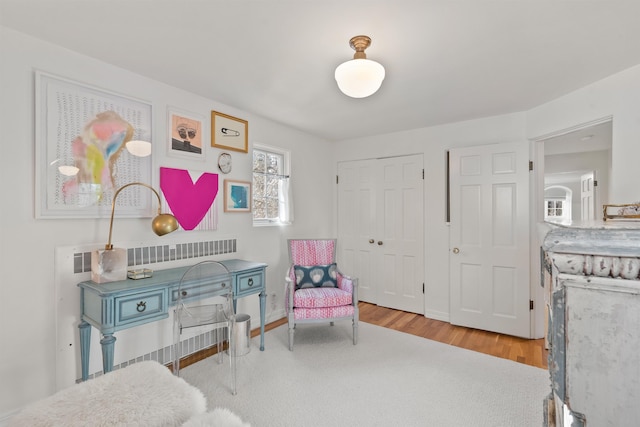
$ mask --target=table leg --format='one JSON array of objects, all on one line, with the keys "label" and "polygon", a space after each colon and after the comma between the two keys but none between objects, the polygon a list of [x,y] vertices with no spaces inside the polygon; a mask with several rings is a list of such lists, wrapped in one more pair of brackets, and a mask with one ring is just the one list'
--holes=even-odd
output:
[{"label": "table leg", "polygon": [[103,371],[105,374],[112,371],[113,367],[114,357],[114,346],[116,339],[112,334],[105,334],[100,341],[102,348],[103,367]]},{"label": "table leg", "polygon": [[266,300],[267,295],[264,290],[259,294],[260,302],[260,336],[261,334],[260,341],[260,350],[264,352],[264,342],[265,322]]},{"label": "table leg", "polygon": [[82,381],[86,381],[88,379],[89,359],[90,352],[91,334],[91,325],[85,321],[81,321],[78,327],[79,328],[80,342],[81,364]]}]

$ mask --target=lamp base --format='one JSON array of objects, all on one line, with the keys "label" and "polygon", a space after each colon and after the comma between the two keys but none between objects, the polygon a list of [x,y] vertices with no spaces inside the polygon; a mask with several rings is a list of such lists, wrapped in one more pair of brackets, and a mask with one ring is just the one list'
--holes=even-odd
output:
[{"label": "lamp base", "polygon": [[103,283],[128,279],[127,278],[127,253],[126,249],[120,248],[116,248],[109,250],[102,249],[92,251],[91,262],[91,267],[92,271],[91,280],[97,283]]}]

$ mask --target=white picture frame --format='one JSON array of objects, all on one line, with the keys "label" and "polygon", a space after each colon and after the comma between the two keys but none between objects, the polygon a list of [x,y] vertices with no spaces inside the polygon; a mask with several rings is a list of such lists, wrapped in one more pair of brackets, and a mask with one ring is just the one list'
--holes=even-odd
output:
[{"label": "white picture frame", "polygon": [[206,160],[207,145],[204,141],[208,141],[208,127],[204,116],[175,107],[169,106],[167,109],[167,152],[170,157],[183,158],[202,161]]},{"label": "white picture frame", "polygon": [[[152,105],[147,102],[37,70],[35,74],[36,175],[35,186],[35,216],[40,219],[71,218],[109,218],[111,214],[112,197],[117,189],[130,182],[141,182],[151,184],[152,156],[141,157],[135,156],[126,149],[126,141],[131,140],[140,140],[152,143]],[[152,216],[151,201],[152,193],[139,185],[123,191],[118,198],[117,217],[148,217]]]}]

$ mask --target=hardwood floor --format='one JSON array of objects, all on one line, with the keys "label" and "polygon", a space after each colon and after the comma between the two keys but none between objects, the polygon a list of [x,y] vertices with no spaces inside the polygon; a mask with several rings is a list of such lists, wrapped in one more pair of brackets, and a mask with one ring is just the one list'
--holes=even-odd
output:
[{"label": "hardwood floor", "polygon": [[444,343],[487,354],[546,369],[548,365],[547,358],[548,352],[544,346],[544,339],[530,340],[496,333],[456,326],[440,321],[426,318],[422,315],[386,308],[360,301],[360,321],[385,327]]},{"label": "hardwood floor", "polygon": [[[387,308],[364,302],[359,302],[360,321],[392,329],[463,348],[511,360],[540,368],[547,369],[548,365],[547,359],[548,353],[544,346],[544,339],[531,340],[485,331],[457,326],[441,321],[426,318],[422,315]],[[215,354],[215,347],[187,357],[180,363],[184,367]],[[287,323],[287,319],[283,318],[265,325],[265,332]],[[251,331],[251,337],[258,336],[260,332],[258,327]]]}]

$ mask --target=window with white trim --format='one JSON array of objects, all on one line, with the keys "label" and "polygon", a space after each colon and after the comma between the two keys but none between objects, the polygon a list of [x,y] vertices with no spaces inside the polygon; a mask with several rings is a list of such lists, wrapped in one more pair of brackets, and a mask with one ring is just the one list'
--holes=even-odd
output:
[{"label": "window with white trim", "polygon": [[563,199],[545,199],[546,206],[545,219],[562,219],[566,217],[566,210],[565,205],[566,201]]},{"label": "window with white trim", "polygon": [[290,155],[288,151],[266,146],[254,144],[253,153],[252,201],[253,221],[254,226],[290,224],[293,220],[289,173],[290,167]]}]

